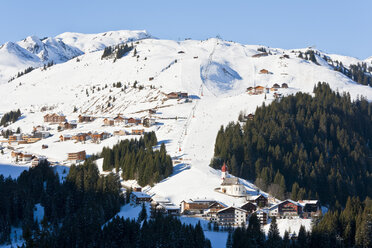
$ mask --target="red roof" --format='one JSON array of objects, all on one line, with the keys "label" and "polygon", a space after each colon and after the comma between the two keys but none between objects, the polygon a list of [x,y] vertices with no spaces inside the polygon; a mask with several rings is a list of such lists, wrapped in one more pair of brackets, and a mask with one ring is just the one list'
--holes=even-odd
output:
[{"label": "red roof", "polygon": [[221,169],[222,172],[226,172],[227,171],[227,167],[225,163],[224,163]]}]

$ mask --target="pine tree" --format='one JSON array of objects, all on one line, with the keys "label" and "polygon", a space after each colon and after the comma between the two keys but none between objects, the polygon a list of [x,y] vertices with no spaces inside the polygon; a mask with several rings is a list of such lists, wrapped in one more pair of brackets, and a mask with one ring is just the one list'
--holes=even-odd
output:
[{"label": "pine tree", "polygon": [[142,222],[142,221],[147,219],[147,212],[146,207],[144,203],[142,203],[142,207],[138,217],[138,222]]},{"label": "pine tree", "polygon": [[273,217],[271,221],[270,227],[268,233],[267,241],[266,242],[266,246],[270,248],[280,247],[282,242],[282,240],[279,234],[279,232],[275,217]]},{"label": "pine tree", "polygon": [[289,232],[286,230],[284,234],[283,241],[283,248],[289,248],[291,243],[290,242],[289,236]]},{"label": "pine tree", "polygon": [[299,231],[297,242],[298,246],[301,247],[305,248],[308,247],[307,237],[305,227],[302,225],[301,224]]}]

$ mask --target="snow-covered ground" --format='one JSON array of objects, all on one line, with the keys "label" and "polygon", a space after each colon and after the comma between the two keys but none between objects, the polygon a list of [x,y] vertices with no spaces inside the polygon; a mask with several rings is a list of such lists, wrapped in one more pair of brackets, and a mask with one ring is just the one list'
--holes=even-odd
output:
[{"label": "snow-covered ground", "polygon": [[[90,115],[97,117],[93,123],[79,123],[77,129],[58,132],[56,125],[49,125],[52,136],[34,144],[20,145],[17,149],[39,155],[43,155],[56,162],[65,163],[67,152],[86,150],[88,156],[101,151],[104,146],[112,146],[122,139],[134,138],[135,136],[110,137],[99,144],[89,143],[59,142],[59,135],[93,131],[105,131],[111,133],[116,130],[132,130],[122,125],[111,127],[103,127],[103,118],[114,117],[119,113],[127,117],[141,117],[148,116],[148,110],[156,107],[157,113],[151,116],[156,119],[157,124],[145,131],[155,131],[159,141],[165,143],[168,153],[180,163],[175,164],[173,175],[152,187],[147,187],[146,192],[169,198],[173,203],[178,204],[183,200],[201,198],[212,198],[228,205],[240,206],[244,201],[214,191],[220,184],[221,171],[210,168],[209,164],[213,156],[215,139],[220,126],[238,119],[239,112],[254,113],[256,108],[264,103],[269,105],[274,99],[273,91],[265,95],[247,95],[246,87],[262,85],[269,88],[275,83],[280,84],[285,83],[289,84],[289,89],[279,89],[278,93],[286,95],[301,91],[311,93],[315,84],[319,82],[328,82],[332,89],[342,92],[349,92],[353,100],[362,95],[372,101],[372,88],[357,84],[342,74],[333,70],[321,57],[316,57],[320,65],[299,58],[290,50],[266,48],[273,55],[257,58],[252,57],[260,46],[246,45],[214,39],[201,41],[189,40],[180,42],[169,40],[152,39],[146,32],[121,34],[109,31],[106,35],[99,34],[101,41],[80,34],[66,33],[57,37],[67,44],[76,47],[85,53],[78,57],[50,67],[45,70],[37,69],[9,83],[0,85],[0,115],[19,107],[23,114],[22,119],[6,128],[21,128],[23,132],[31,132],[33,126],[43,125],[43,114],[64,112],[69,121],[76,120],[79,114]],[[122,58],[115,61],[111,59],[101,59],[102,51],[98,51],[106,45],[123,42],[130,39],[139,41],[134,42],[137,54],[133,50]],[[16,177],[23,170],[28,168],[29,164],[17,165],[10,160],[10,151],[5,148],[5,154],[0,156],[0,173]],[[165,94],[173,91],[181,91],[189,93],[190,101],[167,100]],[[299,224],[278,220],[281,233],[290,225],[292,230],[298,232]],[[358,62],[358,59],[337,55],[326,55],[341,61],[345,65]],[[122,212],[130,216],[137,213],[126,206]],[[243,181],[247,189],[253,191],[257,188],[249,182]],[[270,74],[259,74],[260,69],[267,69]],[[113,83],[121,82],[122,88],[113,87]],[[311,224],[305,221],[302,223],[309,229]],[[2,66],[0,48],[0,70],[5,70]],[[49,149],[41,149],[42,144],[48,145]],[[283,58],[283,54],[289,55],[290,58]],[[98,163],[101,169],[102,159]],[[42,107],[48,110],[41,112]],[[73,112],[75,106],[78,112]]]}]

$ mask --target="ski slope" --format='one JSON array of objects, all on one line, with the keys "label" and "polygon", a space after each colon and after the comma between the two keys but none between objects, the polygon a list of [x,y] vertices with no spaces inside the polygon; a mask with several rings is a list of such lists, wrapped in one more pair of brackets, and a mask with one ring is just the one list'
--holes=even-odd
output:
[{"label": "ski slope", "polygon": [[[111,133],[116,130],[124,129],[130,131],[127,126],[108,127],[102,126],[104,117],[114,117],[119,113],[127,117],[146,117],[149,109],[158,109],[153,116],[158,124],[145,131],[155,131],[160,143],[164,143],[169,154],[180,163],[175,164],[173,175],[152,187],[145,187],[148,193],[169,198],[173,203],[178,204],[183,200],[202,198],[212,198],[228,205],[239,206],[243,203],[242,199],[232,197],[213,191],[221,184],[220,171],[208,167],[213,155],[216,135],[220,127],[238,119],[239,112],[254,113],[256,108],[264,103],[269,105],[274,99],[273,93],[249,96],[246,92],[246,88],[252,86],[270,87],[275,83],[280,84],[285,83],[289,84],[289,89],[279,89],[278,93],[286,95],[301,91],[311,93],[315,84],[319,82],[328,82],[332,89],[342,92],[349,92],[353,100],[363,96],[372,101],[372,88],[360,85],[340,73],[333,70],[322,58],[317,56],[319,65],[299,58],[290,49],[266,48],[272,55],[261,57],[251,57],[259,53],[257,49],[262,46],[240,44],[217,39],[176,41],[151,38],[145,31],[124,32],[110,32],[94,35],[85,35],[73,33],[65,33],[55,37],[69,46],[80,50],[82,55],[43,70],[39,68],[7,84],[0,84],[0,115],[16,108],[20,108],[23,114],[22,119],[6,128],[21,128],[23,132],[31,132],[33,126],[43,125],[43,114],[63,112],[69,121],[76,120],[79,114],[93,115],[98,118],[94,122],[79,124],[77,129],[58,132],[56,125],[49,125],[52,136],[37,143],[24,145],[17,149],[48,157],[52,161],[68,165],[65,161],[67,152],[86,150],[89,155],[100,152],[104,146],[111,147],[121,139],[138,138],[134,136],[111,137],[99,144],[88,143],[58,142],[60,135],[92,131],[105,131]],[[106,46],[124,42],[133,41],[137,54],[133,50],[118,60],[108,59],[101,59],[102,49]],[[30,165],[14,165],[8,152],[0,156],[0,173],[14,176]],[[188,92],[190,101],[167,100],[166,94],[175,91]],[[341,61],[346,65],[359,62],[357,59],[338,55],[326,55]],[[0,75],[5,70],[3,65],[8,60],[2,60],[3,46],[0,50]],[[252,183],[243,180],[247,190],[254,192],[256,188]],[[39,52],[29,58],[37,65]],[[297,229],[301,223],[284,223],[283,226],[293,226]],[[113,87],[113,83],[121,82],[122,88]],[[260,74],[261,69],[269,70],[269,74]],[[41,144],[47,144],[49,149],[41,149]],[[295,49],[295,51],[306,51],[306,49]],[[10,58],[15,62],[18,67],[16,58]],[[285,53],[290,58],[282,58]],[[18,169],[12,172],[12,166]],[[310,223],[303,223],[308,228]],[[78,112],[73,112],[75,106]]]}]

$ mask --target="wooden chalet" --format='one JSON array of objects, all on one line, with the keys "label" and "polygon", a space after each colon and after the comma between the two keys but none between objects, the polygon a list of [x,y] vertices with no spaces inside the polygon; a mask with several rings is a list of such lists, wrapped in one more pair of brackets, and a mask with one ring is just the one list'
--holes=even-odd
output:
[{"label": "wooden chalet", "polygon": [[33,131],[33,133],[38,132],[47,131],[50,129],[45,127],[45,126],[37,125],[39,126],[34,126],[33,129],[32,133]]},{"label": "wooden chalet", "polygon": [[171,92],[167,94],[167,98],[170,99],[177,99],[188,98],[188,93],[186,92]]},{"label": "wooden chalet", "polygon": [[35,138],[44,139],[49,137],[50,136],[52,135],[48,132],[46,131],[37,131],[35,132],[34,132],[32,137],[28,137],[27,139],[31,138]]},{"label": "wooden chalet", "polygon": [[253,195],[247,196],[247,201],[253,203],[254,203],[258,206],[261,207],[268,206],[268,200],[264,195],[260,194],[259,195],[251,196]]},{"label": "wooden chalet", "polygon": [[63,130],[64,128],[64,130],[77,128],[77,124],[75,123],[63,122],[65,123],[60,123],[59,125]]},{"label": "wooden chalet", "polygon": [[11,158],[15,161],[21,161],[26,162],[30,161],[35,157],[32,154],[28,153],[26,153],[18,151],[12,151],[11,154]]},{"label": "wooden chalet", "polygon": [[244,204],[239,208],[246,210],[249,214],[250,214],[256,211],[257,209],[257,205],[256,203],[248,202]]},{"label": "wooden chalet", "polygon": [[55,113],[51,114],[48,114],[44,116],[44,122],[53,123],[57,123],[66,122],[66,117],[64,115],[60,115]]},{"label": "wooden chalet", "polygon": [[26,153],[21,153],[20,156],[20,160],[24,162],[31,161],[34,156],[32,154]]},{"label": "wooden chalet", "polygon": [[272,88],[277,89],[281,88],[280,87],[280,85],[276,83],[274,84],[273,84]]},{"label": "wooden chalet", "polygon": [[265,87],[261,86],[257,86],[255,87],[254,88],[254,94],[263,94],[265,90]]},{"label": "wooden chalet", "polygon": [[298,202],[302,207],[303,214],[304,213],[310,213],[310,217],[311,216],[317,213],[321,210],[321,208],[320,204],[318,200],[299,200]]},{"label": "wooden chalet", "polygon": [[59,139],[60,139],[61,142],[71,140],[72,138],[72,136],[70,135],[64,134],[66,135],[60,135]]},{"label": "wooden chalet", "polygon": [[9,136],[8,137],[8,142],[15,142],[23,140],[22,135],[20,134],[14,134]]},{"label": "wooden chalet", "polygon": [[22,152],[16,151],[13,150],[11,153],[11,158],[14,160],[18,159],[21,153]]},{"label": "wooden chalet", "polygon": [[250,113],[249,115],[248,113],[247,119],[249,120],[253,120],[254,118],[254,114]]},{"label": "wooden chalet", "polygon": [[83,122],[91,122],[95,120],[95,117],[90,116],[86,116],[80,115],[78,117],[78,122],[82,123]]},{"label": "wooden chalet", "polygon": [[216,202],[215,200],[203,199],[198,199],[194,200],[190,199],[190,200],[181,202],[181,213],[186,214],[203,214],[203,212],[209,208],[212,204]]},{"label": "wooden chalet", "polygon": [[127,123],[133,125],[137,125],[141,124],[141,119],[139,119],[131,117],[132,118],[128,118]]},{"label": "wooden chalet", "polygon": [[90,135],[90,136],[92,140],[92,142],[95,142],[96,143],[103,140],[108,138],[111,135],[105,132],[101,132],[101,133],[96,132],[91,134]]},{"label": "wooden chalet", "polygon": [[167,98],[170,99],[178,99],[178,93],[176,92],[171,92],[167,94]]},{"label": "wooden chalet", "polygon": [[124,136],[128,133],[124,130],[117,130],[116,132],[115,130],[113,134],[116,136]]},{"label": "wooden chalet", "polygon": [[90,138],[90,133],[79,133],[74,135],[73,135],[71,139],[74,140],[76,140],[78,142],[83,142]]},{"label": "wooden chalet", "polygon": [[143,126],[148,127],[150,127],[155,124],[155,119],[149,118],[144,118],[143,121]]},{"label": "wooden chalet", "polygon": [[144,133],[144,129],[132,129],[132,135],[143,135]]},{"label": "wooden chalet", "polygon": [[280,86],[283,88],[288,88],[288,84],[286,83],[284,83]]},{"label": "wooden chalet", "polygon": [[131,202],[136,204],[140,204],[144,202],[150,202],[151,200],[151,196],[145,193],[141,192],[132,192],[130,196],[130,200]]},{"label": "wooden chalet", "polygon": [[114,119],[110,118],[105,118],[103,121],[105,126],[114,126]]},{"label": "wooden chalet", "polygon": [[272,217],[276,217],[295,216],[299,216],[302,212],[302,208],[301,204],[298,203],[289,199],[287,199],[269,208],[269,216]]},{"label": "wooden chalet", "polygon": [[225,204],[215,201],[217,202],[212,203],[204,212],[204,213],[209,220],[212,221],[217,221],[217,212],[227,207]]},{"label": "wooden chalet", "polygon": [[120,114],[114,118],[114,124],[117,125],[125,123],[125,121],[126,121],[124,117],[123,118]]},{"label": "wooden chalet", "polygon": [[266,69],[261,69],[259,73],[262,74],[269,74],[269,71]]},{"label": "wooden chalet", "polygon": [[85,150],[79,152],[69,153],[67,155],[67,160],[75,162],[84,161],[86,158],[86,154]]}]

